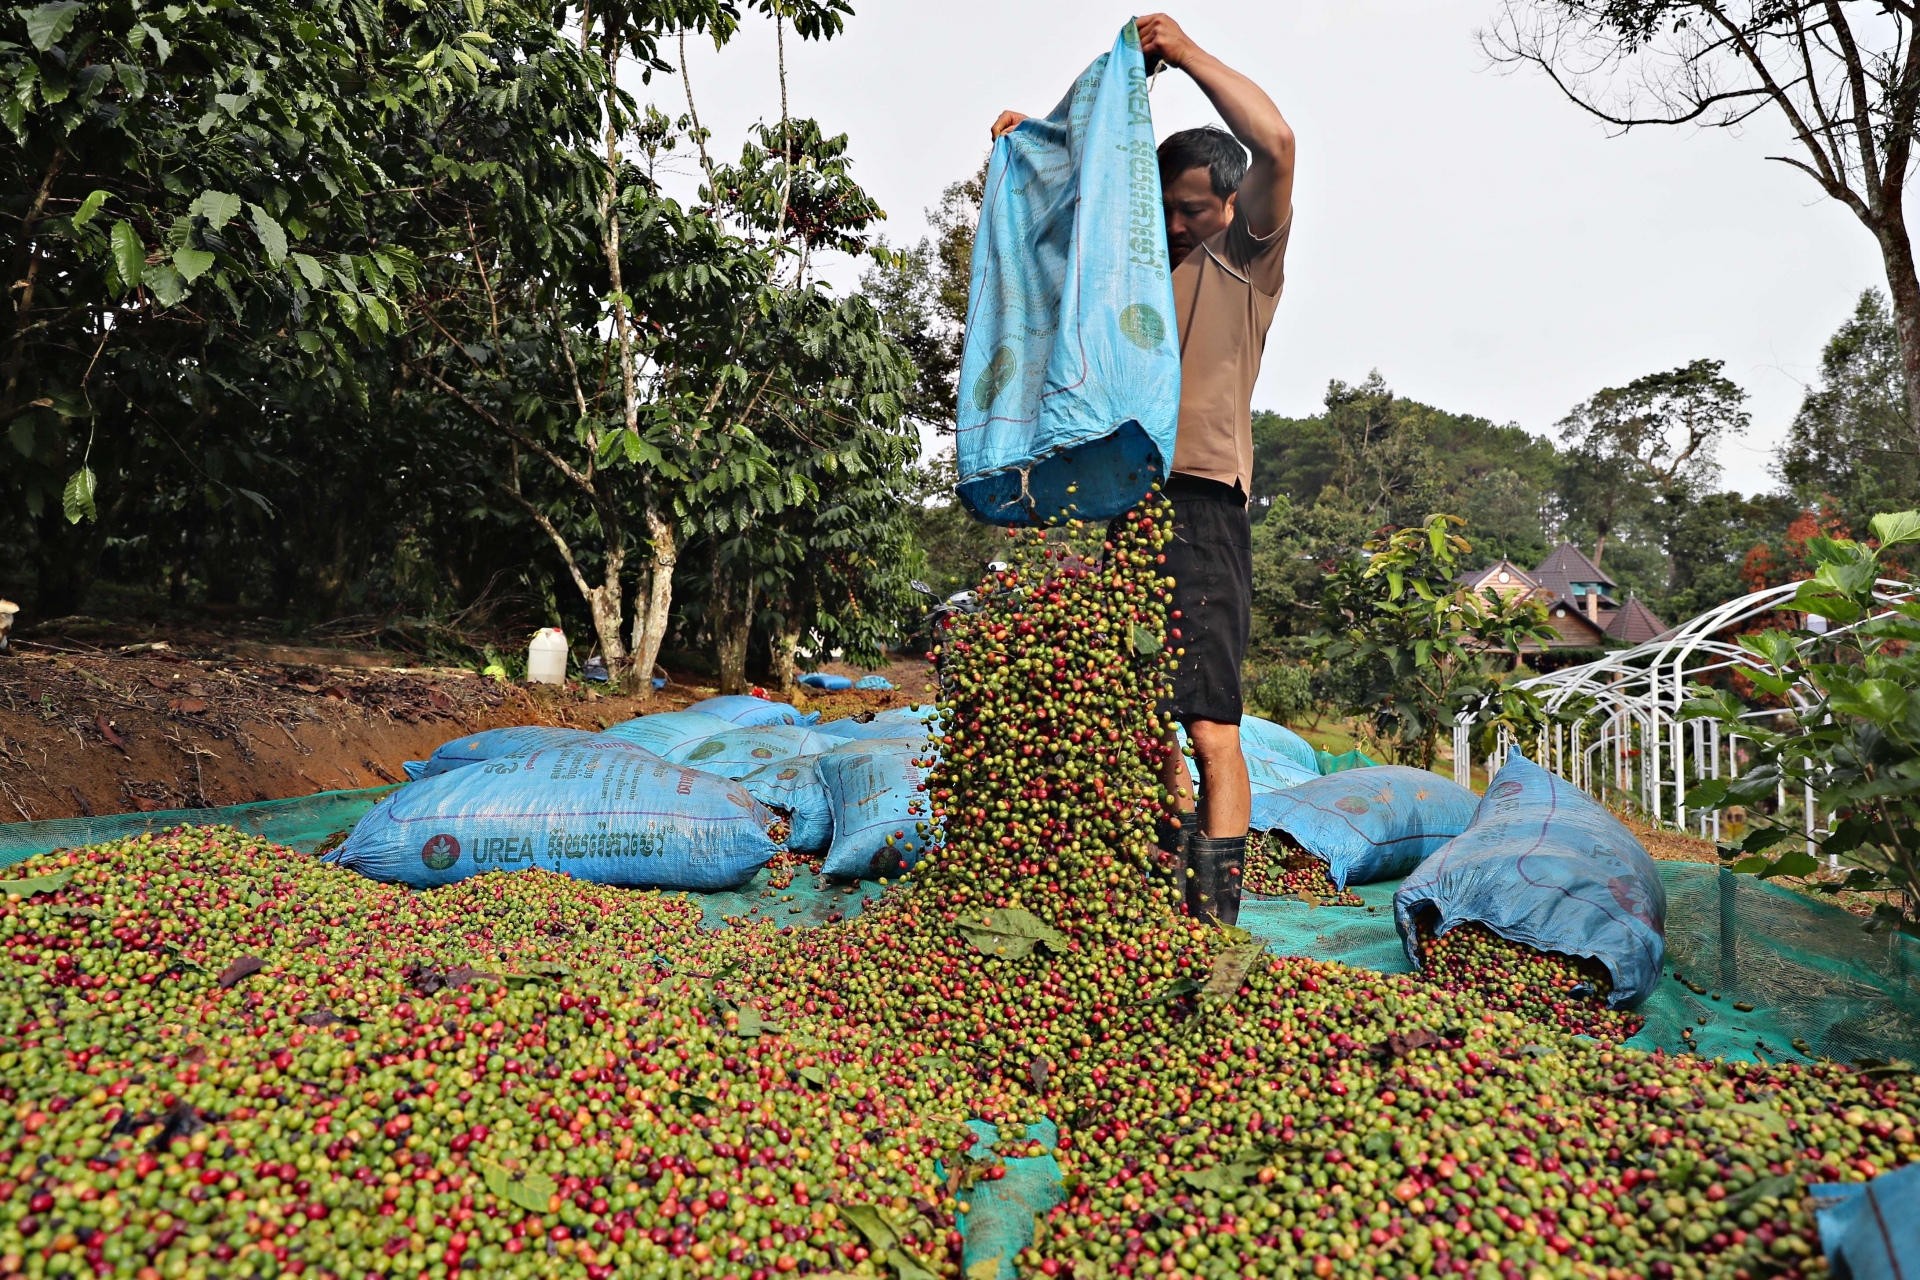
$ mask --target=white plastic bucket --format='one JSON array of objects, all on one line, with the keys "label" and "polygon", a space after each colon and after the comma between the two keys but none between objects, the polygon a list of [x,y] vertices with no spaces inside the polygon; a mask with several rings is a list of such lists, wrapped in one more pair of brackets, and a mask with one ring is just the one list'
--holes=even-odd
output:
[{"label": "white plastic bucket", "polygon": [[568,652],[567,639],[559,628],[544,628],[537,632],[530,643],[528,654],[527,679],[529,683],[563,684],[565,680]]}]

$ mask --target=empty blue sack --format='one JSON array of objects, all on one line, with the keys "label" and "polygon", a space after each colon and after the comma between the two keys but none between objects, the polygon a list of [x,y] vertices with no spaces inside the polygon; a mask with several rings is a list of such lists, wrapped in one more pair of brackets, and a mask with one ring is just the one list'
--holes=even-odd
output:
[{"label": "empty blue sack", "polygon": [[747,695],[726,695],[709,698],[691,705],[685,711],[715,716],[736,725],[747,726],[786,725],[808,725],[818,719],[818,713],[803,713],[790,704]]},{"label": "empty blue sack", "polygon": [[708,891],[734,888],[751,878],[779,849],[771,831],[778,817],[738,783],[668,762],[600,737],[584,744],[552,748],[465,768],[404,786],[371,809],[327,860],[372,878],[427,889],[486,872],[540,868],[601,884]]},{"label": "empty blue sack", "polygon": [[1259,792],[1253,796],[1252,829],[1282,832],[1307,852],[1327,863],[1329,878],[1340,888],[1402,877],[1472,825],[1479,801],[1473,792],[1431,772],[1403,766],[1384,766],[1314,777],[1284,792]]},{"label": "empty blue sack", "polygon": [[979,519],[1001,525],[1044,523],[1066,514],[1101,521],[1126,511],[1168,473],[1175,441],[1180,384],[1179,351],[1147,81],[1135,27],[1129,22],[1109,52],[1094,60],[1048,117],[1029,119],[994,142],[974,246],[956,425],[959,500]]},{"label": "empty blue sack", "polygon": [[[1436,937],[1462,923],[1479,922],[1500,936],[1538,950],[1596,959],[1608,969],[1614,984],[1608,1002],[1615,1007],[1636,1005],[1655,989],[1665,955],[1666,892],[1652,860],[1638,840],[1598,800],[1515,753],[1495,775],[1468,828],[1418,866],[1394,895],[1395,920],[1410,960],[1420,965],[1417,924],[1430,917]],[[1370,779],[1386,770],[1378,768],[1329,777]]]}]

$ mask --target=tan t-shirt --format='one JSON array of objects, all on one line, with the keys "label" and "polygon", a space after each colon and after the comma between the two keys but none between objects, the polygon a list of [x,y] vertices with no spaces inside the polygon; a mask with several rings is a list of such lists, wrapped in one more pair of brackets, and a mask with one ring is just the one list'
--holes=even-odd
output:
[{"label": "tan t-shirt", "polygon": [[1181,353],[1181,388],[1176,445],[1171,471],[1236,485],[1250,496],[1252,484],[1251,398],[1260,369],[1266,336],[1284,283],[1283,267],[1292,213],[1286,223],[1265,239],[1256,239],[1239,219],[1192,251],[1174,271],[1172,280]]}]

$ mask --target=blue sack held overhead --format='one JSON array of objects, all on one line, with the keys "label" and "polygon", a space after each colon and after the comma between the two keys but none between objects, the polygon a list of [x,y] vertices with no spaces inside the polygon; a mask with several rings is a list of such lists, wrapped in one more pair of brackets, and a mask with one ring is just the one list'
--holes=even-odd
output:
[{"label": "blue sack held overhead", "polygon": [[821,871],[827,875],[848,878],[870,878],[894,874],[902,865],[911,870],[929,842],[918,828],[932,820],[925,786],[928,770],[925,744],[917,740],[883,739],[854,744],[814,758],[814,764],[827,790],[832,813],[833,839]]},{"label": "blue sack held overhead", "polygon": [[819,713],[803,713],[790,704],[747,695],[727,695],[709,698],[691,705],[685,711],[715,716],[736,725],[747,726],[785,725],[790,726],[810,725],[819,718]]},{"label": "blue sack held overhead", "polygon": [[794,757],[815,755],[841,745],[838,740],[805,727],[780,725],[738,727],[712,737],[684,744],[666,755],[671,762],[736,779],[772,761]]},{"label": "blue sack held overhead", "polygon": [[789,831],[787,846],[792,852],[810,856],[824,852],[832,842],[833,820],[830,798],[816,766],[817,757],[803,756],[768,763],[742,776],[739,782],[754,798],[769,807],[788,813]]},{"label": "blue sack held overhead", "polygon": [[403,786],[362,817],[347,840],[325,859],[374,879],[425,889],[450,884],[480,873],[541,868],[599,884],[693,890],[722,890],[744,884],[779,848],[769,830],[779,819],[737,782],[679,766],[603,738],[588,743],[536,751],[522,758],[504,758]]},{"label": "blue sack held overhead", "polygon": [[1473,792],[1431,772],[1403,766],[1384,766],[1315,777],[1284,792],[1255,793],[1251,825],[1254,830],[1282,832],[1307,852],[1327,863],[1329,878],[1340,888],[1404,876],[1471,825],[1479,802]]},{"label": "blue sack held overhead", "polygon": [[1094,60],[1048,117],[1029,119],[994,142],[974,244],[956,427],[959,499],[976,518],[1004,526],[1043,523],[1067,513],[1101,521],[1128,510],[1168,473],[1175,444],[1180,386],[1179,348],[1147,80],[1135,26],[1129,22],[1109,52]]},{"label": "blue sack held overhead", "polygon": [[1910,1164],[1862,1183],[1819,1184],[1808,1187],[1831,1275],[1847,1280],[1896,1280],[1920,1275],[1920,1165]]},{"label": "blue sack held overhead", "polygon": [[727,732],[737,727],[733,722],[701,712],[685,710],[646,715],[612,726],[601,735],[632,743],[665,758],[681,747]]},{"label": "blue sack held overhead", "polygon": [[1244,748],[1251,747],[1290,759],[1314,777],[1320,773],[1316,750],[1309,742],[1291,729],[1261,717],[1248,714],[1243,716],[1240,725],[1240,737]]},{"label": "blue sack held overhead", "polygon": [[[1419,967],[1418,924],[1433,916],[1436,937],[1463,923],[1479,922],[1500,936],[1539,950],[1599,960],[1613,977],[1610,1006],[1631,1006],[1646,998],[1656,987],[1665,955],[1666,894],[1655,864],[1640,843],[1598,800],[1515,753],[1493,778],[1467,830],[1419,864],[1394,896],[1395,921],[1410,960]],[[1379,768],[1332,776],[1368,780],[1385,770]]]},{"label": "blue sack held overhead", "polygon": [[540,726],[515,726],[493,729],[451,740],[438,746],[426,761],[407,761],[402,765],[410,781],[434,777],[454,769],[503,757],[525,755],[531,751],[572,744],[596,736],[589,731],[562,727]]}]

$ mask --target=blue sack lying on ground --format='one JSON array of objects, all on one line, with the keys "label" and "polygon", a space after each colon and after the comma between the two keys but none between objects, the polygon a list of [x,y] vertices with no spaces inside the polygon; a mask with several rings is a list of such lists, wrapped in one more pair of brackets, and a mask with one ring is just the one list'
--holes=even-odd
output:
[{"label": "blue sack lying on ground", "polygon": [[680,746],[666,756],[671,762],[736,779],[770,762],[794,757],[815,755],[840,745],[840,741],[805,727],[780,725],[737,728]]},{"label": "blue sack lying on ground", "polygon": [[1289,790],[1319,778],[1318,769],[1302,765],[1290,755],[1267,750],[1242,742],[1242,754],[1248,768],[1250,786],[1257,792],[1272,792]]},{"label": "blue sack lying on ground", "polygon": [[1243,750],[1251,748],[1287,758],[1302,768],[1311,776],[1317,776],[1320,771],[1315,748],[1302,737],[1289,728],[1258,716],[1243,715],[1240,725],[1240,734]]},{"label": "blue sack lying on ground", "polygon": [[[1242,754],[1248,768],[1249,782],[1255,793],[1281,791],[1289,789],[1320,776],[1317,768],[1302,765],[1289,755],[1265,749],[1250,742],[1243,735],[1241,743]],[[1197,787],[1202,779],[1197,755],[1188,754],[1186,758],[1189,773]],[[1181,748],[1184,753],[1190,743],[1184,726],[1176,726],[1176,734]]]},{"label": "blue sack lying on ground", "polygon": [[600,735],[632,743],[665,758],[682,747],[730,731],[738,726],[722,718],[697,711],[685,710],[642,716],[613,726]]},{"label": "blue sack lying on ground", "polygon": [[469,765],[508,756],[522,756],[536,750],[572,744],[596,736],[589,731],[552,726],[516,726],[489,730],[448,741],[437,747],[426,761],[409,761],[402,763],[409,780],[429,778]]},{"label": "blue sack lying on ground", "polygon": [[426,888],[449,884],[486,871],[513,871],[537,867],[602,884],[694,890],[721,890],[743,884],[778,851],[769,830],[779,819],[736,782],[682,767],[604,739],[588,743],[540,750],[521,758],[504,758],[407,785],[375,805],[327,860],[379,880]]},{"label": "blue sack lying on ground", "polygon": [[706,699],[693,704],[684,710],[714,716],[739,726],[808,725],[818,719],[818,713],[803,713],[790,704],[747,695],[725,695]]},{"label": "blue sack lying on ground", "polygon": [[814,672],[804,674],[797,679],[799,683],[818,690],[834,692],[848,690],[853,684],[851,677],[830,673]]},{"label": "blue sack lying on ground", "polygon": [[858,690],[877,691],[892,690],[895,686],[888,678],[877,674],[869,674],[855,681],[853,687]]},{"label": "blue sack lying on ground", "polygon": [[1402,877],[1471,825],[1479,799],[1471,791],[1430,772],[1402,766],[1383,766],[1315,777],[1284,792],[1255,793],[1251,828],[1285,833],[1299,847],[1328,864],[1328,877],[1340,888]]},{"label": "blue sack lying on ground", "polygon": [[1835,1280],[1896,1280],[1920,1275],[1920,1165],[1911,1164],[1862,1183],[1817,1184],[1808,1188],[1814,1207],[1824,1253]]},{"label": "blue sack lying on ground", "polygon": [[757,800],[769,807],[787,813],[790,830],[787,845],[792,852],[809,856],[825,852],[833,838],[833,820],[830,798],[816,766],[817,757],[807,756],[776,761],[763,765],[739,778],[741,785]]},{"label": "blue sack lying on ground", "polygon": [[813,727],[816,732],[850,740],[862,738],[936,736],[940,733],[941,715],[936,705],[923,704],[905,708],[893,708],[876,713],[869,718],[848,717],[819,723]]},{"label": "blue sack lying on ground", "polygon": [[931,820],[926,790],[927,758],[924,744],[916,740],[884,739],[862,742],[813,758],[827,792],[832,813],[833,839],[822,869],[826,875],[848,878],[870,878],[895,874],[901,866],[911,869],[928,843],[920,827]]},{"label": "blue sack lying on ground", "polygon": [[1168,471],[1175,443],[1180,367],[1153,127],[1137,31],[1129,22],[1110,52],[1093,61],[1048,118],[1027,120],[994,142],[975,239],[956,421],[959,499],[975,517],[997,524],[1028,524],[1055,519],[1070,508],[1081,518],[1101,521],[1130,509]]},{"label": "blue sack lying on ground", "polygon": [[[1436,936],[1462,923],[1479,922],[1500,936],[1540,950],[1596,959],[1609,970],[1614,984],[1608,1003],[1616,1007],[1636,1005],[1655,989],[1663,965],[1666,894],[1656,868],[1642,845],[1611,813],[1583,791],[1516,754],[1496,773],[1467,830],[1426,859],[1403,883],[1394,898],[1395,921],[1411,961],[1419,966],[1417,925],[1431,916]],[[1334,776],[1369,780],[1386,770],[1375,769]]]}]

